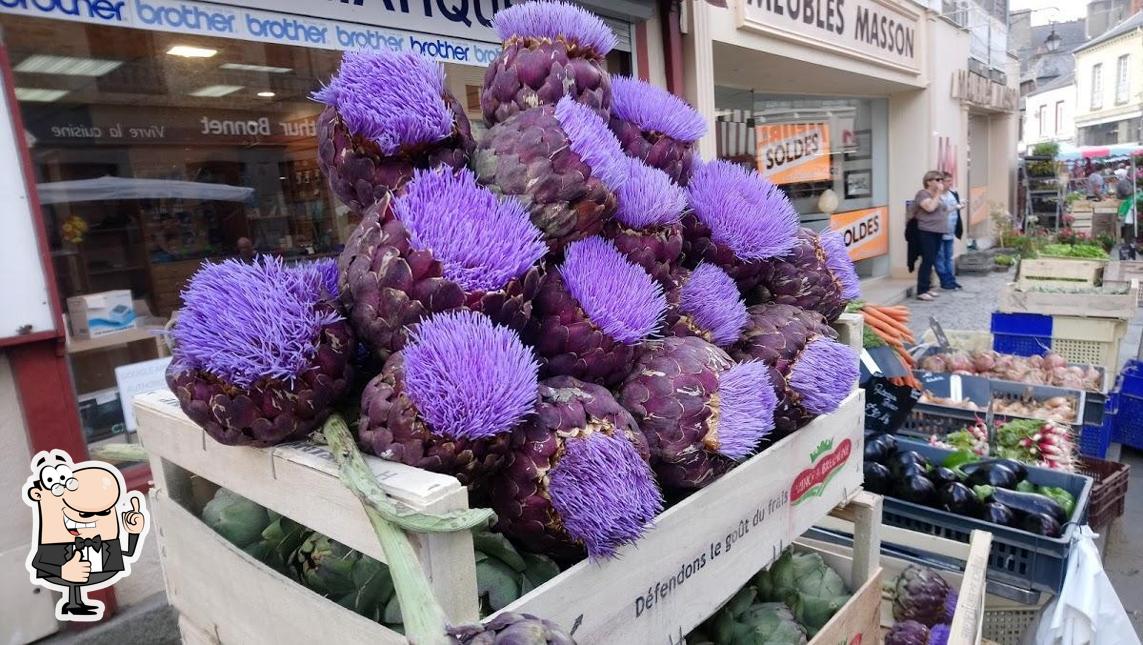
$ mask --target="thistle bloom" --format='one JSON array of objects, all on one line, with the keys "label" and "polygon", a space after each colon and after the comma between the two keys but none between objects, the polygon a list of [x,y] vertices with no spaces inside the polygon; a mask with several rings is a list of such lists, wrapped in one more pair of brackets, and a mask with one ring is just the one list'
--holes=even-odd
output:
[{"label": "thistle bloom", "polygon": [[650,167],[637,159],[627,158],[624,162],[626,180],[617,191],[617,208],[614,220],[606,225],[603,235],[612,241],[620,251],[632,261],[642,267],[666,288],[671,287],[671,273],[679,267],[683,242],[681,220],[687,201],[686,192],[662,171]]},{"label": "thistle bloom", "polygon": [[328,416],[330,408],[347,391],[352,373],[350,362],[354,352],[354,336],[336,309],[328,291],[328,272],[318,262],[288,268],[279,260],[261,256],[253,265],[233,260],[204,265],[190,280],[182,295],[185,304],[171,333],[174,341],[173,359],[167,371],[168,383],[186,414],[220,443],[242,445],[270,445],[313,430]]},{"label": "thistle bloom", "polygon": [[367,209],[389,191],[397,190],[412,177],[414,170],[442,166],[459,169],[466,166],[474,146],[469,122],[462,108],[445,87],[443,65],[413,53],[372,50],[346,52],[337,73],[326,86],[314,93],[313,99],[326,105],[318,119],[319,164],[333,191],[344,203],[358,211]]},{"label": "thistle bloom", "polygon": [[606,70],[605,58],[617,42],[614,33],[600,18],[577,6],[565,2],[540,1],[517,4],[497,13],[492,23],[503,43],[503,49],[497,58],[487,67],[480,99],[486,125],[490,127],[532,107],[554,104],[566,96],[589,107],[607,122],[611,101],[610,77]]},{"label": "thistle bloom", "polygon": [[672,307],[667,320],[668,333],[678,336],[697,336],[719,347],[726,347],[736,342],[750,320],[746,306],[732,278],[715,265],[702,263],[689,273],[684,270],[677,271],[678,286],[671,294]]},{"label": "thistle bloom", "polygon": [[706,123],[696,110],[680,98],[663,89],[640,80],[622,76],[612,76],[612,107],[609,125],[628,155],[664,172],[675,182],[684,186],[688,183],[692,172],[694,155],[694,144],[706,134]]}]

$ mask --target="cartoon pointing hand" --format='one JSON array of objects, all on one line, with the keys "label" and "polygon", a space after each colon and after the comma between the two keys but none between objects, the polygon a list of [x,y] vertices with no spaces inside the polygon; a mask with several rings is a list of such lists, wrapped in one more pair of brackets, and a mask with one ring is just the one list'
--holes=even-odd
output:
[{"label": "cartoon pointing hand", "polygon": [[140,496],[131,494],[130,499],[132,510],[123,513],[123,520],[124,526],[129,534],[139,534],[144,530],[146,519],[140,509]]}]

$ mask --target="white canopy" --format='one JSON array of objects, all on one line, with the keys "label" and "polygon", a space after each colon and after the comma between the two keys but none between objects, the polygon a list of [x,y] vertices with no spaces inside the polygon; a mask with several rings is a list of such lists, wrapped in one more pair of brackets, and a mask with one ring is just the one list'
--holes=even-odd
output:
[{"label": "white canopy", "polygon": [[255,192],[253,188],[234,186],[223,184],[157,179],[106,177],[93,179],[53,182],[37,184],[41,204],[51,204],[88,201],[149,199],[169,199],[176,198],[209,201],[223,201],[244,202]]}]

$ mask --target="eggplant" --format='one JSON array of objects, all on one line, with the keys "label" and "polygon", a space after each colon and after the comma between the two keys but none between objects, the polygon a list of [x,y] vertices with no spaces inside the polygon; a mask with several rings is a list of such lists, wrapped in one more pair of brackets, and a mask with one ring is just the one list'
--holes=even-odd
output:
[{"label": "eggplant", "polygon": [[972,490],[963,484],[958,482],[948,483],[940,488],[939,497],[941,506],[944,510],[964,516],[973,516],[977,514],[980,504]]},{"label": "eggplant", "polygon": [[899,478],[903,477],[901,471],[905,466],[914,465],[919,465],[927,472],[930,466],[928,460],[918,452],[909,450],[911,451],[899,452],[891,456],[887,459],[886,464],[895,477]]},{"label": "eggplant", "polygon": [[1022,518],[1020,526],[1023,530],[1031,532],[1043,536],[1056,538],[1062,536],[1063,530],[1061,523],[1050,515],[1043,513],[1036,513],[1034,514],[1027,514]]},{"label": "eggplant", "polygon": [[954,470],[944,467],[935,467],[928,475],[933,482],[940,488],[949,483],[959,482],[960,478]]},{"label": "eggplant", "polygon": [[1068,523],[1068,515],[1061,505],[1047,496],[1036,493],[1026,493],[988,486],[976,486],[972,489],[980,501],[998,502],[1021,514],[1029,515],[1044,514],[1050,516],[1061,525]]},{"label": "eggplant", "polygon": [[908,464],[898,468],[896,472],[891,471],[894,480],[901,480],[915,476],[924,476],[933,481],[935,487],[940,485],[929,476],[929,472],[925,468],[918,464]]},{"label": "eggplant", "polygon": [[1010,470],[1015,473],[1018,480],[1024,480],[1028,477],[1027,467],[1023,464],[1015,460],[1000,458],[987,458],[961,465],[959,470],[966,475],[970,475],[975,471],[979,469],[985,469],[1000,465]]},{"label": "eggplant", "polygon": [[1015,518],[1013,511],[1002,503],[994,502],[990,502],[983,505],[981,512],[981,520],[1002,526],[1011,526]]},{"label": "eggplant", "polygon": [[930,479],[923,475],[914,475],[896,481],[893,491],[895,497],[906,501],[928,506],[936,503],[936,488]]},{"label": "eggplant", "polygon": [[873,463],[880,464],[884,462],[889,455],[884,443],[873,440],[867,440],[864,447],[864,461],[866,464]]},{"label": "eggplant", "polygon": [[884,495],[888,494],[892,488],[893,482],[893,477],[889,470],[882,464],[870,462],[866,462],[863,467],[864,479],[864,488],[869,491],[877,494]]},{"label": "eggplant", "polygon": [[970,487],[981,486],[990,486],[1007,489],[1014,489],[1019,480],[1015,472],[1004,465],[995,463],[984,467],[975,469],[966,477],[966,482]]}]

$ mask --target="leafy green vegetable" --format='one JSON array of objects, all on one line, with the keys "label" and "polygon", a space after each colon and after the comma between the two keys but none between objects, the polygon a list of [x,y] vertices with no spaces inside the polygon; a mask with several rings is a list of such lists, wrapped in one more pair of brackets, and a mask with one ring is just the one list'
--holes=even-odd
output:
[{"label": "leafy green vegetable", "polygon": [[863,326],[863,335],[862,346],[867,349],[886,346],[888,344],[868,326]]},{"label": "leafy green vegetable", "polygon": [[1016,489],[1021,492],[1037,492],[1036,486],[1026,480],[1022,480],[1017,484]]},{"label": "leafy green vegetable", "polygon": [[760,599],[769,602],[783,602],[790,607],[799,623],[806,627],[807,632],[812,638],[848,600],[850,595],[841,577],[827,565],[818,553],[798,553],[788,550],[768,569],[759,573],[754,580]]},{"label": "leafy green vegetable", "polygon": [[[1039,486],[1036,492],[1050,498],[1060,505],[1065,511],[1070,518],[1075,508],[1076,502],[1075,497],[1066,490],[1058,487]],[[1034,491],[1025,491],[1029,493]]]},{"label": "leafy green vegetable", "polygon": [[1096,246],[1076,244],[1047,244],[1042,248],[1040,252],[1042,256],[1057,257],[1085,258],[1098,259],[1106,259],[1110,256],[1101,248]]},{"label": "leafy green vegetable", "polygon": [[[942,463],[943,466],[952,469],[957,469],[962,465],[980,460],[980,457],[971,450],[966,448],[961,448],[949,455]],[[948,435],[948,439],[952,439],[953,435],[965,434],[969,434],[963,431]]]}]

